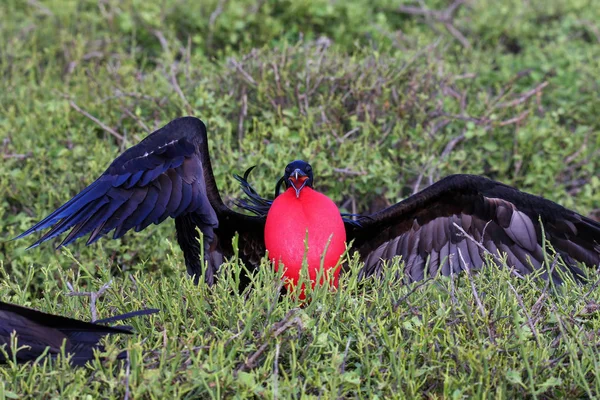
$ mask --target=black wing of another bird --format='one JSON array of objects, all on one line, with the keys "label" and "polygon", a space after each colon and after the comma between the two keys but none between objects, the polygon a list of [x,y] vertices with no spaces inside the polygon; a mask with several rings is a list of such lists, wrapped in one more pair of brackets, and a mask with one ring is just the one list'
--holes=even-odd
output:
[{"label": "black wing of another bird", "polygon": [[95,181],[66,203],[16,238],[21,238],[40,230],[50,228],[32,247],[40,244],[70,230],[59,246],[64,246],[89,233],[88,245],[114,229],[113,239],[119,238],[132,228],[137,232],[152,224],[159,224],[168,217],[174,218],[177,232],[177,240],[183,252],[188,273],[198,281],[203,271],[203,263],[200,259],[201,251],[197,226],[204,236],[204,254],[208,267],[205,274],[206,283],[212,284],[224,257],[234,255],[231,242],[235,232],[239,232],[240,256],[254,267],[265,253],[263,234],[265,219],[236,213],[224,205],[219,194],[212,171],[208,148],[206,128],[202,121],[193,117],[182,117],[174,120],[151,134],[138,144],[130,148],[113,161],[106,171]]},{"label": "black wing of another bird", "polygon": [[[72,354],[71,363],[78,366],[84,365],[88,361],[94,359],[94,350],[104,351],[104,347],[98,343],[105,336],[111,334],[132,334],[132,328],[125,326],[114,327],[99,325],[103,323],[112,322],[138,316],[151,314],[160,311],[155,309],[141,310],[109,318],[92,323],[46,313],[0,301],[0,348],[4,345],[4,350],[10,358],[14,358],[19,362],[34,361],[48,348],[48,355],[53,356],[58,355],[64,342],[66,353]],[[14,331],[17,338],[17,347],[21,348],[14,356],[11,352],[10,338]],[[0,351],[0,364],[7,361],[4,354]],[[119,358],[125,357],[126,353],[120,353]]]},{"label": "black wing of another bird", "polygon": [[[465,175],[451,175],[418,193],[361,221],[361,227],[346,225],[348,241],[354,240],[353,248],[359,252],[366,265],[361,272],[362,277],[381,272],[384,262],[400,255],[405,263],[405,274],[409,281],[422,280],[426,274],[433,276],[439,273],[446,275],[468,269],[478,269],[483,265],[486,252],[500,257],[506,252],[508,264],[521,274],[526,274],[542,267],[543,258],[541,219],[545,236],[564,260],[570,272],[579,279],[585,276],[578,263],[596,267],[600,262],[600,224],[548,200],[522,192],[514,188],[479,176]],[[552,279],[560,283],[559,273],[555,272]]]}]

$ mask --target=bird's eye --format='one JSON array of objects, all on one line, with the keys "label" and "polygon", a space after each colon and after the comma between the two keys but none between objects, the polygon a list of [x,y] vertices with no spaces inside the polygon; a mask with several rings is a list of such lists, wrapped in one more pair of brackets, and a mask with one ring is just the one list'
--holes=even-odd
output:
[{"label": "bird's eye", "polygon": [[306,168],[307,173],[308,172],[312,170],[312,168],[309,164]]}]

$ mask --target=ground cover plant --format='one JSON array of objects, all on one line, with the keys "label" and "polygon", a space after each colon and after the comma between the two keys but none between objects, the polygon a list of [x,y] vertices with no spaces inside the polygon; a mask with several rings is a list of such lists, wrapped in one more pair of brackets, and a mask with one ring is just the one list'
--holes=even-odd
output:
[{"label": "ground cover plant", "polygon": [[[482,273],[435,279],[406,287],[393,278],[402,267],[401,259],[380,279],[357,282],[358,261],[348,254],[350,268],[336,293],[316,289],[307,305],[288,297],[279,300],[280,280],[267,266],[255,278],[252,290],[239,293],[234,289],[243,265],[235,258],[222,267],[231,272],[214,287],[194,286],[184,274],[183,258],[175,241],[172,221],[114,241],[104,239],[89,248],[80,242],[57,252],[50,245],[26,251],[29,241],[9,241],[99,176],[115,156],[176,116],[195,115],[207,123],[214,171],[220,191],[228,201],[242,193],[231,175],[257,164],[250,180],[260,193],[271,194],[285,164],[293,158],[308,158],[316,171],[316,186],[335,200],[343,211],[367,213],[394,203],[447,174],[479,173],[549,199],[596,219],[600,214],[600,118],[600,8],[595,0],[414,2],[368,1],[138,1],[9,1],[0,2],[0,139],[0,298],[49,312],[90,320],[90,299],[70,292],[94,292],[111,282],[95,305],[100,318],[145,307],[162,308],[162,314],[132,321],[137,337],[107,341],[109,360],[73,370],[66,361],[0,366],[0,398],[33,397],[145,398],[198,397],[336,398],[595,397],[600,392],[598,337],[600,327],[598,273],[590,270],[590,283],[579,285],[569,280],[558,289],[535,277],[518,278],[491,266]],[[123,346],[131,351],[124,365],[114,359]],[[548,250],[548,269],[561,262]]]}]

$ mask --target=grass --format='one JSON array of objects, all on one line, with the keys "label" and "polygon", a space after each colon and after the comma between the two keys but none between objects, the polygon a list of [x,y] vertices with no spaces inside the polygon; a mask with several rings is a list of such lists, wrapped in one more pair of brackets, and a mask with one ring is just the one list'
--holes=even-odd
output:
[{"label": "grass", "polygon": [[[108,361],[95,361],[85,368],[73,371],[62,359],[53,364],[43,361],[33,366],[9,365],[1,369],[6,393],[80,398],[89,395],[107,398],[124,396],[157,398],[253,396],[287,398],[302,393],[304,397],[469,397],[593,397],[600,387],[597,374],[597,306],[589,292],[591,285],[582,286],[569,281],[557,291],[540,284],[539,278],[515,279],[506,271],[491,267],[479,275],[429,280],[418,286],[406,287],[393,279],[399,263],[390,267],[385,278],[358,283],[358,262],[351,261],[352,271],[345,275],[336,294],[318,288],[304,305],[289,296],[279,299],[280,278],[268,267],[255,277],[253,289],[237,294],[235,278],[243,267],[236,259],[224,267],[231,272],[214,287],[194,286],[182,275],[154,276],[138,272],[122,277],[113,277],[112,287],[99,302],[101,316],[142,307],[160,307],[164,313],[132,321],[138,336],[126,342],[110,339]],[[71,282],[75,289],[98,287],[111,278],[107,268],[99,271],[101,277],[90,277],[84,268],[66,271],[55,265],[38,271],[28,270],[29,282],[36,274],[44,278],[44,296],[34,300],[22,288],[25,283],[4,275],[0,292],[4,298],[60,314],[89,318],[89,311],[82,300],[65,294],[65,282]],[[113,359],[123,345],[130,349],[128,370]],[[173,250],[164,262],[176,270],[181,264]],[[481,300],[483,309],[476,307]]]},{"label": "grass", "polygon": [[239,397],[367,397],[597,397],[598,292],[592,282],[583,286],[569,282],[557,290],[536,279],[519,280],[494,267],[470,278],[438,278],[418,287],[404,287],[393,280],[393,267],[386,278],[358,283],[354,272],[346,275],[338,292],[317,291],[305,308],[289,297],[277,301],[278,276],[264,267],[252,290],[237,294],[234,279],[242,266],[234,259],[226,267],[234,272],[214,288],[194,287],[184,275],[183,257],[175,244],[171,220],[116,241],[103,240],[88,248],[80,242],[58,253],[50,245],[26,252],[29,240],[9,241],[90,183],[122,151],[178,115],[194,115],[206,121],[218,187],[227,199],[240,194],[232,175],[258,164],[250,179],[260,193],[270,193],[288,160],[307,157],[317,173],[316,185],[348,212],[369,212],[391,204],[449,173],[479,173],[546,197],[586,215],[599,216],[600,166],[599,28],[600,9],[589,0],[534,2],[481,0],[458,8],[447,26],[430,11],[448,8],[448,1],[426,1],[426,12],[385,0],[252,2],[247,0],[188,2],[128,1],[6,1],[1,3],[0,52],[0,292],[3,300],[89,320],[88,300],[68,295],[67,281],[78,290],[97,290],[112,278],[112,287],[98,303],[100,318],[144,307],[161,307],[162,314],[132,321],[139,336],[109,341],[109,354],[124,346],[131,350],[129,369],[111,360],[74,371],[65,362],[0,367],[0,398],[23,397]]}]

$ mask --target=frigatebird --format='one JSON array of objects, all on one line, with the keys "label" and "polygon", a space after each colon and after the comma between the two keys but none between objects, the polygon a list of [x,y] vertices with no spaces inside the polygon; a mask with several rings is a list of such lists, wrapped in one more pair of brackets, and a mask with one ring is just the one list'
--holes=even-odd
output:
[{"label": "frigatebird", "polygon": [[[318,259],[327,246],[324,268],[334,268],[342,252],[340,243],[348,242],[364,263],[360,275],[365,277],[380,273],[392,258],[400,255],[405,262],[405,280],[414,281],[438,274],[448,275],[468,269],[481,269],[488,254],[506,258],[506,264],[523,275],[543,268],[542,277],[549,278],[544,263],[544,239],[552,245],[570,273],[578,279],[586,276],[579,264],[600,265],[600,224],[544,198],[525,193],[507,185],[474,175],[451,175],[406,199],[383,210],[355,221],[341,219],[339,211],[327,197],[313,190],[312,166],[300,160],[289,165],[276,187],[276,197],[273,202],[260,198],[243,178],[243,190],[252,197],[241,204],[258,215],[235,212],[223,203],[213,175],[204,123],[195,117],[183,117],[172,121],[120,155],[99,178],[66,203],[17,238],[51,227],[32,247],[71,230],[58,247],[64,246],[89,233],[88,245],[114,229],[113,238],[119,238],[132,228],[139,231],[153,223],[158,225],[168,217],[174,218],[178,242],[183,252],[188,273],[197,281],[203,273],[206,282],[212,285],[224,259],[233,256],[232,239],[237,232],[240,259],[251,269],[258,266],[267,249],[275,261],[282,260],[288,272],[300,269],[297,259],[302,259],[307,227],[309,232],[309,258],[314,257],[311,251],[315,248]],[[203,233],[204,263],[200,259],[201,249],[196,226]],[[554,281],[561,282],[558,269],[549,269]],[[321,264],[309,259],[310,269],[318,269]],[[279,195],[279,188],[284,182],[287,191]]]},{"label": "frigatebird", "polygon": [[[94,359],[94,350],[102,352],[105,348],[98,343],[104,336],[112,334],[132,334],[132,328],[128,326],[106,326],[101,324],[111,323],[137,316],[146,315],[159,312],[155,309],[140,310],[96,321],[92,323],[56,315],[45,313],[32,309],[0,301],[0,346],[9,357],[19,362],[34,361],[48,349],[47,354],[51,357],[56,357],[60,353],[64,342],[65,354],[72,354],[70,361],[72,365],[79,366],[85,365],[86,362]],[[11,338],[13,332],[16,336],[18,352],[12,355]],[[7,359],[4,353],[0,350],[0,364],[6,363]],[[118,358],[126,357],[126,351],[118,354]]]}]

